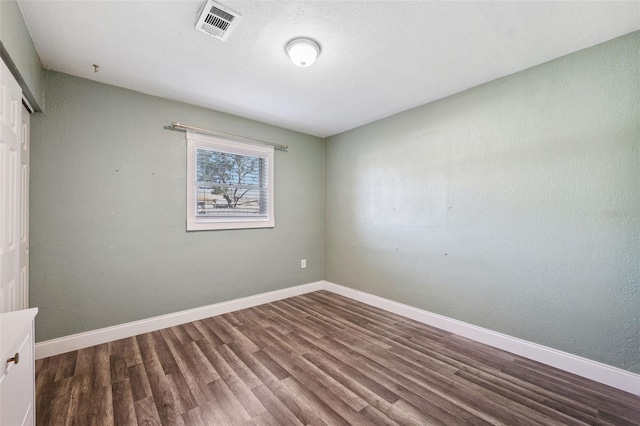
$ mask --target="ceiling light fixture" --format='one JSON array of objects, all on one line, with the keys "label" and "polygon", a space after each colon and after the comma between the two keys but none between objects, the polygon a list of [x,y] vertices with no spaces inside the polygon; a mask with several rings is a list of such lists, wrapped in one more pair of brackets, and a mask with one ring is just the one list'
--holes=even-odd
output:
[{"label": "ceiling light fixture", "polygon": [[318,43],[310,39],[302,38],[298,38],[291,41],[287,44],[285,49],[288,55],[294,64],[300,67],[307,67],[313,64],[320,52],[320,47]]}]

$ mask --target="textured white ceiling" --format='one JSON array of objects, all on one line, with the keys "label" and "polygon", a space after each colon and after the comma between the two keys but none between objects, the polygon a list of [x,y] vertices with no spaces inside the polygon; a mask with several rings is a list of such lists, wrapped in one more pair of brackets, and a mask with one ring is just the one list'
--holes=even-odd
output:
[{"label": "textured white ceiling", "polygon": [[[154,95],[186,102],[323,137],[347,130],[640,29],[640,2],[479,1],[467,2],[421,1],[219,1],[242,14],[242,21],[225,43],[195,30],[194,26],[205,1],[45,1],[21,0],[19,4],[43,64],[46,68]],[[322,51],[313,67],[299,69],[290,62],[284,51],[286,42],[300,36],[310,37],[321,43]],[[93,73],[93,63],[100,64],[100,73]]]}]

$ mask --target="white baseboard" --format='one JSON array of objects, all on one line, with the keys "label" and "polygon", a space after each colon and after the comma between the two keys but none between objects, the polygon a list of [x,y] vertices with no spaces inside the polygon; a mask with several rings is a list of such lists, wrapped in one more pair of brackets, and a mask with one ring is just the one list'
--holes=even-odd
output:
[{"label": "white baseboard", "polygon": [[509,352],[598,382],[640,396],[640,375],[575,355],[547,347],[433,313],[340,285],[325,281],[323,289],[417,321]]},{"label": "white baseboard", "polygon": [[324,281],[319,281],[237,299],[192,309],[113,326],[36,343],[35,347],[36,359],[39,359],[104,343],[190,322],[243,309],[299,295],[323,289]]}]

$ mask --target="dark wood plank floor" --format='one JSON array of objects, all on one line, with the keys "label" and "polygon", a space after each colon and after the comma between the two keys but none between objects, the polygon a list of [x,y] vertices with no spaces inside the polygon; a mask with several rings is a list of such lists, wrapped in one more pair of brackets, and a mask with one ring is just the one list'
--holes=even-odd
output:
[{"label": "dark wood plank floor", "polygon": [[37,425],[309,425],[489,425],[569,424],[574,425],[640,425],[640,398],[552,368],[386,312],[325,291],[321,291],[36,361]]}]

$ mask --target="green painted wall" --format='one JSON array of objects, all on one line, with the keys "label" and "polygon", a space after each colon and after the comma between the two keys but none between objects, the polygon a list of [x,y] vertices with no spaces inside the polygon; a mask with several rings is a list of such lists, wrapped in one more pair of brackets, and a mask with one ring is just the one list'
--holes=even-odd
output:
[{"label": "green painted wall", "polygon": [[[31,304],[40,308],[36,324],[36,339],[40,341],[315,281],[323,279],[323,164],[324,140],[209,110],[53,72],[46,72],[47,112],[32,117],[31,176]],[[186,142],[184,133],[164,129],[172,120],[198,126],[289,145],[289,153],[275,152],[275,229],[186,232]],[[301,258],[307,258],[307,269],[300,269]]]},{"label": "green painted wall", "polygon": [[325,279],[334,282],[621,368],[640,374],[640,31],[327,139],[326,151],[325,188]]},{"label": "green painted wall", "polygon": [[42,111],[44,107],[44,72],[38,55],[16,0],[0,0],[0,55],[11,70],[21,86],[25,95],[34,108],[38,111]]}]

